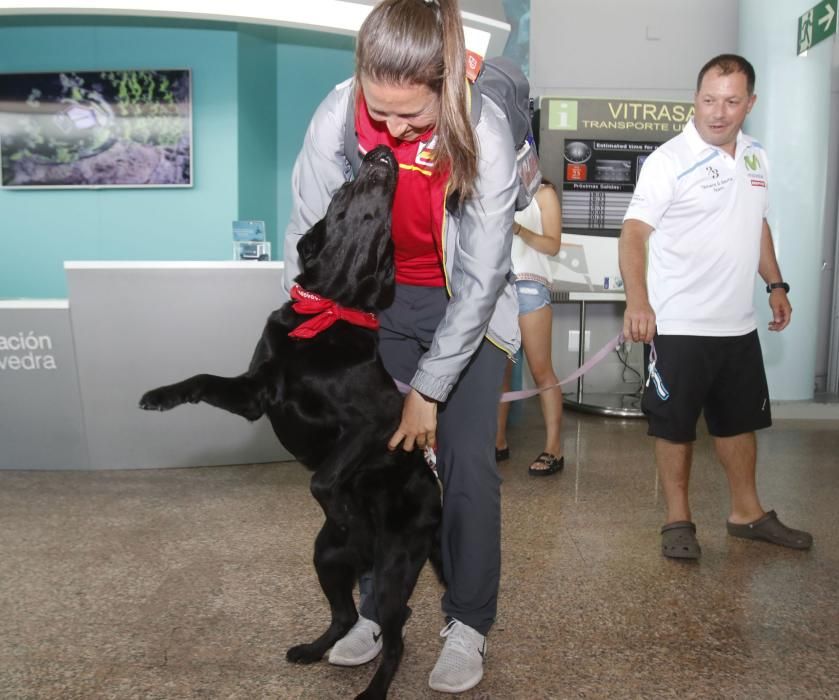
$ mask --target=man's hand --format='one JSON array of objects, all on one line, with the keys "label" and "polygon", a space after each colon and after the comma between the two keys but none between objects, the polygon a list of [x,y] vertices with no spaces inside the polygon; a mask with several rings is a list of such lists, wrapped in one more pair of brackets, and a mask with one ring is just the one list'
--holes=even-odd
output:
[{"label": "man's hand", "polygon": [[792,308],[786,292],[782,289],[774,289],[769,295],[769,303],[773,316],[773,320],[768,325],[769,331],[780,331],[787,327],[791,319]]},{"label": "man's hand", "polygon": [[656,319],[654,311],[648,303],[635,305],[630,305],[628,302],[624,315],[624,324],[623,331],[625,339],[635,342],[641,342],[648,343],[653,339],[656,329]]},{"label": "man's hand", "polygon": [[404,402],[401,422],[397,430],[393,435],[388,443],[388,450],[395,450],[402,442],[402,449],[406,451],[412,451],[415,446],[421,450],[428,446],[432,447],[436,444],[437,402],[423,396],[413,388],[406,397]]}]

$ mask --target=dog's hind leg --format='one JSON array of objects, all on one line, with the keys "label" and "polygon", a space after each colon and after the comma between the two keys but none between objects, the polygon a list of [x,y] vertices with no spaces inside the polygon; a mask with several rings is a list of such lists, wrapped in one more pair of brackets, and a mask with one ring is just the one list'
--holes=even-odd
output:
[{"label": "dog's hind leg", "polygon": [[382,654],[381,663],[366,690],[357,696],[356,700],[379,700],[386,698],[389,687],[398,668],[404,649],[402,630],[408,616],[408,603],[428,554],[428,536],[417,537],[413,532],[408,538],[402,537],[384,538],[377,548],[376,563],[374,569],[377,612],[382,632]]},{"label": "dog's hind leg", "polygon": [[165,411],[185,403],[196,403],[203,402],[241,416],[253,422],[263,415],[264,409],[265,380],[258,374],[249,373],[235,377],[223,377],[207,374],[201,374],[171,385],[160,387],[145,393],[140,400],[139,406],[143,409]]},{"label": "dog's hind leg", "polygon": [[328,520],[317,537],[315,545],[315,565],[321,587],[329,603],[331,612],[331,623],[323,634],[311,643],[298,645],[288,649],[286,656],[288,661],[300,663],[311,663],[320,660],[328,650],[352,628],[358,618],[352,592],[358,574],[351,551],[343,546],[344,535]]}]

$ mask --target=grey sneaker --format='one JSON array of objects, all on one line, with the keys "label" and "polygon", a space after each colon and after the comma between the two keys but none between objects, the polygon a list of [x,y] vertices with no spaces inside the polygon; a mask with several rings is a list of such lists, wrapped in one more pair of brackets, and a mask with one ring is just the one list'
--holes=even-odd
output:
[{"label": "grey sneaker", "polygon": [[375,622],[359,615],[358,619],[349,632],[334,645],[330,651],[328,658],[329,663],[341,666],[356,666],[364,664],[374,659],[382,650],[381,627]]},{"label": "grey sneaker", "polygon": [[486,651],[486,637],[474,629],[454,619],[441,631],[440,636],[447,639],[436,664],[429,677],[429,687],[439,692],[458,693],[471,689],[479,683],[483,675],[483,663]]}]

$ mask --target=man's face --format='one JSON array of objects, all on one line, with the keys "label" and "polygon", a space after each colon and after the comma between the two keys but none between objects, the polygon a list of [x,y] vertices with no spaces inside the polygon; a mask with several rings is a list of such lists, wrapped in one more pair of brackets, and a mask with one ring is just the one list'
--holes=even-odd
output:
[{"label": "man's face", "polygon": [[735,152],[737,135],[745,119],[755,102],[757,96],[748,94],[746,74],[739,72],[723,75],[717,67],[706,71],[694,101],[695,110],[694,123],[702,139],[708,144],[722,148],[733,156]]}]

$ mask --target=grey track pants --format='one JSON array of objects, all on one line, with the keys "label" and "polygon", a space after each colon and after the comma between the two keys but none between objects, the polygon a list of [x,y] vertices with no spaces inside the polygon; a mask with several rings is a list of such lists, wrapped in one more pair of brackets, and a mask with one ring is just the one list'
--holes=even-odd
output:
[{"label": "grey track pants", "polygon": [[[506,355],[484,339],[446,401],[438,407],[437,468],[443,487],[442,555],[447,588],[442,598],[442,610],[446,616],[455,618],[486,635],[495,618],[500,575],[500,478],[494,457],[497,409]],[[405,383],[411,380],[420,358],[430,346],[435,331],[445,312],[447,297],[444,289],[397,285],[396,299],[391,307],[380,315],[380,351],[386,368],[391,375]],[[371,578],[365,575],[361,580],[362,615],[376,621],[374,596],[370,595]]]}]

